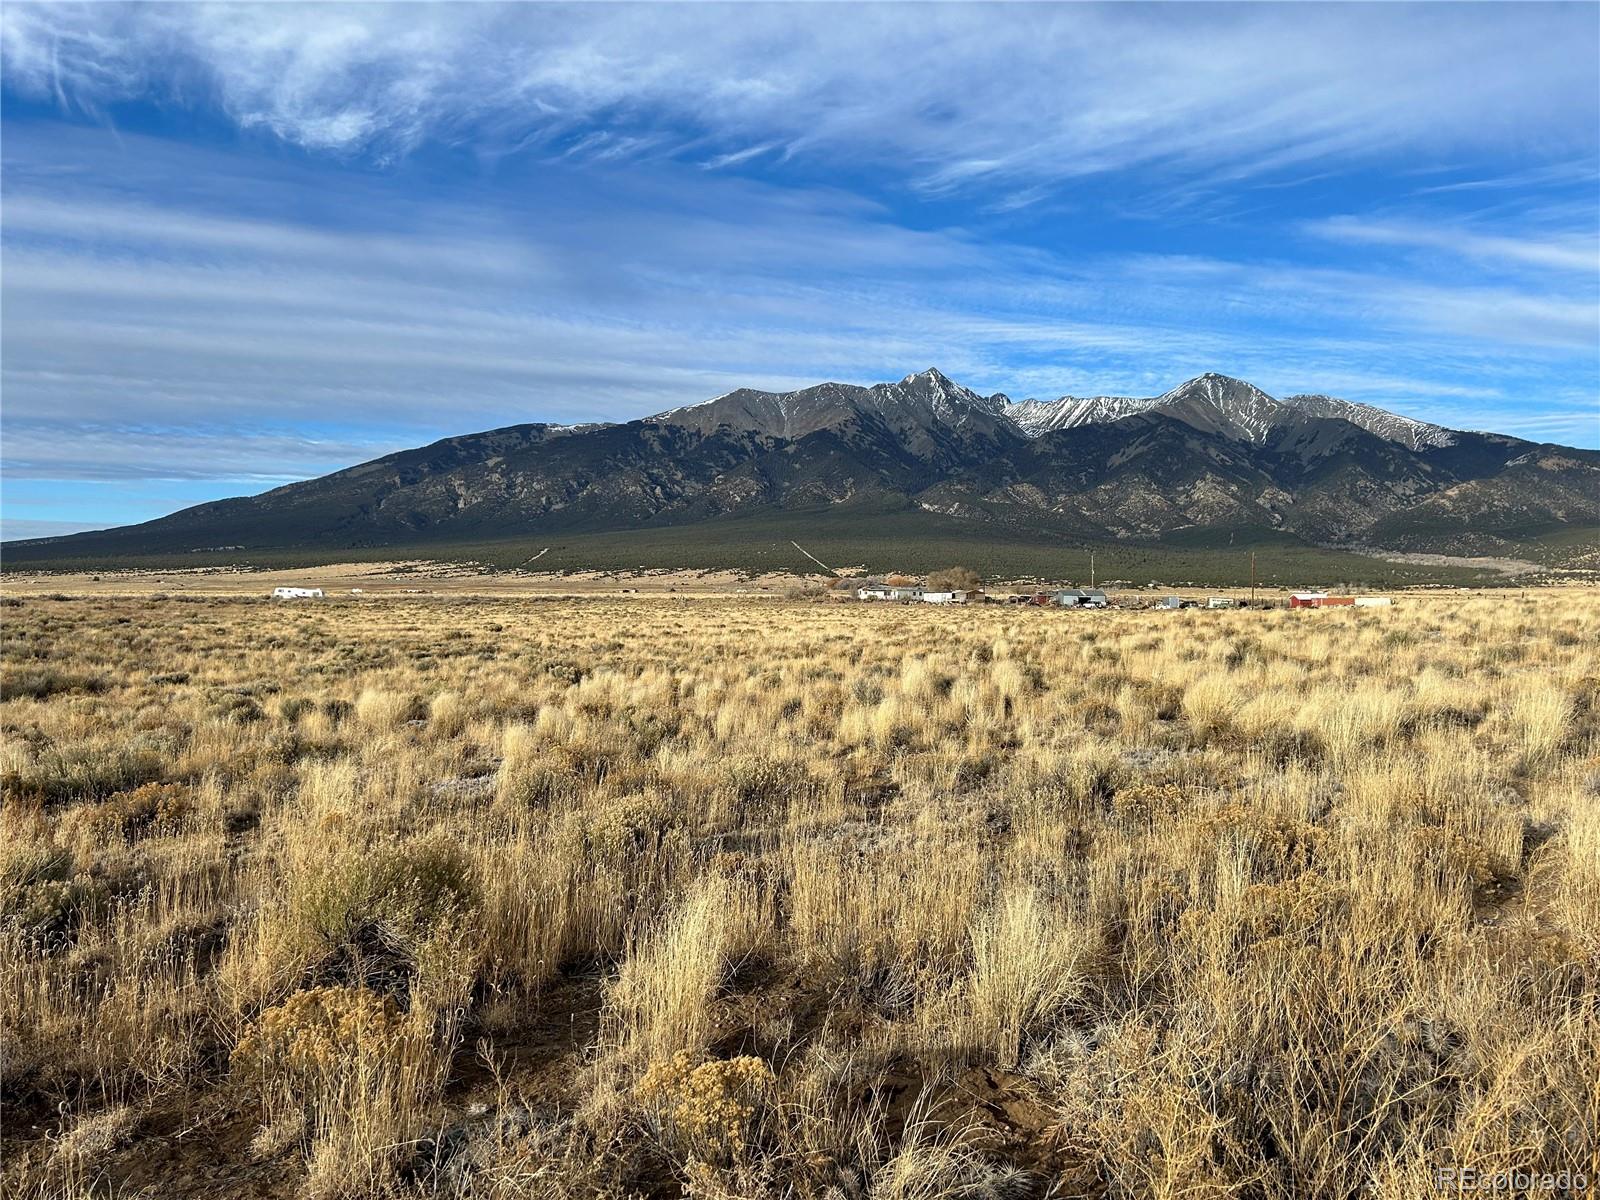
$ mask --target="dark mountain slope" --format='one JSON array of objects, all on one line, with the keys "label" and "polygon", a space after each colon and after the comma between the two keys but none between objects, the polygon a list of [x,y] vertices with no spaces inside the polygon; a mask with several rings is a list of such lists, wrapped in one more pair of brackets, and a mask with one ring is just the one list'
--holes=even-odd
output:
[{"label": "dark mountain slope", "polygon": [[671,527],[763,513],[903,511],[1054,536],[1226,543],[1238,535],[1291,536],[1311,544],[1382,545],[1447,553],[1503,551],[1526,539],[1557,535],[1566,542],[1600,522],[1600,453],[1449,430],[1321,396],[1279,402],[1245,382],[1207,374],[1151,401],[1109,400],[1012,404],[1003,396],[982,396],[931,370],[871,388],[829,383],[787,394],[740,390],[695,406],[624,424],[577,427],[522,425],[445,440],[256,496],[201,505],[136,527],[5,545],[7,564],[191,553],[312,549],[328,552],[426,544],[440,546],[565,532]]},{"label": "dark mountain slope", "polygon": [[1156,538],[1174,529],[1198,525],[1274,527],[1269,511],[1258,499],[1273,486],[1247,447],[1218,434],[1206,433],[1172,417],[1147,412],[1104,425],[1088,425],[1047,433],[925,492],[918,501],[931,510],[966,515],[985,511],[1009,524],[1073,530],[1087,536],[1119,538]]},{"label": "dark mountain slope", "polygon": [[364,547],[463,537],[501,536],[537,528],[619,527],[644,523],[704,492],[718,478],[767,449],[755,435],[723,432],[706,435],[674,427],[638,422],[569,433],[544,426],[521,426],[455,438],[382,458],[325,477],[282,487],[261,495],[200,505],[141,525],[38,542],[8,544],[7,558],[36,548],[81,554],[168,553],[215,547]]},{"label": "dark mountain slope", "polygon": [[1498,472],[1471,475],[1435,493],[1418,497],[1415,504],[1374,521],[1359,541],[1428,553],[1437,545],[1448,545],[1465,554],[1499,553],[1504,547],[1546,535],[1595,528],[1589,550],[1600,544],[1600,487],[1600,454],[1568,448],[1514,442],[1507,449],[1518,453]]}]

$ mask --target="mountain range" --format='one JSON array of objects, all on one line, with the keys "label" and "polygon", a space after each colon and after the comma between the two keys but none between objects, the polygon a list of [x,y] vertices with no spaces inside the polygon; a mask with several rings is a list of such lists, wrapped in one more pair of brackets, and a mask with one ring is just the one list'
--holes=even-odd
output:
[{"label": "mountain range", "polygon": [[1242,380],[1206,373],[1154,398],[1063,396],[1049,401],[979,394],[930,369],[872,387],[829,382],[783,394],[742,388],[694,405],[623,423],[580,425],[524,424],[447,439],[257,495],[202,504],[141,525],[5,545],[8,563],[228,551],[367,550],[687,525],[751,516],[792,517],[797,530],[814,517],[908,511],[1007,535],[1203,545],[1268,536],[1313,545],[1456,554],[1504,553],[1549,540],[1565,545],[1600,526],[1600,452],[1447,428],[1326,395],[1271,396]]}]

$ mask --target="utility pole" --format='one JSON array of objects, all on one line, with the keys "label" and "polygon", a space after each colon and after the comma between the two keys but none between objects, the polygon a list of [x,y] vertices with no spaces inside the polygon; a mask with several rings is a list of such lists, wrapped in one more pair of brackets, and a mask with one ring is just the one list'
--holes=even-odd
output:
[{"label": "utility pole", "polygon": [[1256,602],[1256,588],[1257,584],[1256,561],[1256,552],[1252,549],[1251,556],[1251,606],[1254,607]]},{"label": "utility pole", "polygon": [[1095,552],[1091,550],[1091,589],[1095,588]]}]

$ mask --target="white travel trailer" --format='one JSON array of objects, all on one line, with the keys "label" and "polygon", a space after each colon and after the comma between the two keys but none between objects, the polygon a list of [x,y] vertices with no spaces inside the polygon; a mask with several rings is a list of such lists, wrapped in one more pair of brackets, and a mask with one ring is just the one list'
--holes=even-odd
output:
[{"label": "white travel trailer", "polygon": [[1392,598],[1380,596],[1357,596],[1354,600],[1355,607],[1377,607],[1392,606]]},{"label": "white travel trailer", "polygon": [[324,591],[320,588],[308,588],[283,586],[274,588],[271,598],[278,599],[320,599],[324,597]]},{"label": "white travel trailer", "polygon": [[965,604],[968,599],[968,593],[963,590],[953,590],[951,591],[924,591],[921,596],[922,602],[937,604]]}]

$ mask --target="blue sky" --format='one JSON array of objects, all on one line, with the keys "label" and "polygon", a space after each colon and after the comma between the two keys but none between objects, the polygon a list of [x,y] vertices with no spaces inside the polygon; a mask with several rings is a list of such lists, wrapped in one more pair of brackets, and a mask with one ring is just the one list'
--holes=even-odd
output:
[{"label": "blue sky", "polygon": [[586,5],[6,5],[3,21],[0,467],[5,535],[31,536],[128,523],[208,499],[257,491],[432,439],[516,422],[630,419],[746,385],[779,389],[830,379],[870,383],[934,365],[970,387],[1022,396],[1155,394],[1208,369],[1241,376],[1276,394],[1323,391],[1451,425],[1595,447],[1600,435],[1600,5]]}]

